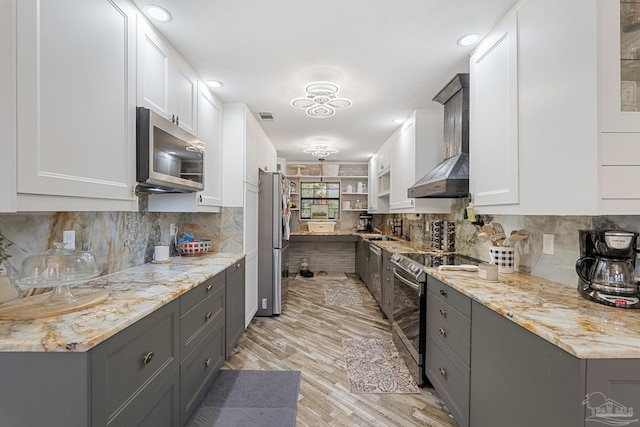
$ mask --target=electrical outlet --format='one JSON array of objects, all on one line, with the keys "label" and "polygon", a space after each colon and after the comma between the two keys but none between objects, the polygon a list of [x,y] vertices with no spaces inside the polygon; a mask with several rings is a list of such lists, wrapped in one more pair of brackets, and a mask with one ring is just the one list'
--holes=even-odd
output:
[{"label": "electrical outlet", "polygon": [[553,255],[554,253],[554,235],[550,234],[543,234],[543,253],[546,254]]},{"label": "electrical outlet", "polygon": [[174,223],[170,224],[170,233],[169,231],[170,236],[173,236],[177,234],[177,227]]},{"label": "electrical outlet", "polygon": [[267,309],[267,298],[262,298],[262,309]]},{"label": "electrical outlet", "polygon": [[75,231],[73,230],[65,230],[67,231],[63,231],[63,247],[64,249],[68,249],[75,250]]}]

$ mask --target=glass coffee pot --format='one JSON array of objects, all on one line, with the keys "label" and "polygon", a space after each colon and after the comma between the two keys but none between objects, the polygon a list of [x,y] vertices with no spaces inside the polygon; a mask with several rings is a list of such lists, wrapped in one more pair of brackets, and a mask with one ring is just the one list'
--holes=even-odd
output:
[{"label": "glass coffee pot", "polygon": [[[638,293],[638,288],[636,284],[635,277],[634,267],[631,259],[625,258],[589,257],[584,257],[579,260],[577,266],[577,271],[581,279],[592,288],[604,293],[614,295],[634,295]],[[589,269],[582,267],[587,260],[593,261],[593,266]]]}]

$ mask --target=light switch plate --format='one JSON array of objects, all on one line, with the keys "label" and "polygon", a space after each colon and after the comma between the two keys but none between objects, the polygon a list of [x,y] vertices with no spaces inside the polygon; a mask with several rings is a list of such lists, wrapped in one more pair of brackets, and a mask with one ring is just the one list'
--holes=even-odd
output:
[{"label": "light switch plate", "polygon": [[66,230],[64,231],[63,232],[63,248],[66,249],[75,250],[75,231],[73,230]]},{"label": "light switch plate", "polygon": [[543,234],[543,253],[546,254],[553,255],[554,253],[554,235],[552,234]]}]

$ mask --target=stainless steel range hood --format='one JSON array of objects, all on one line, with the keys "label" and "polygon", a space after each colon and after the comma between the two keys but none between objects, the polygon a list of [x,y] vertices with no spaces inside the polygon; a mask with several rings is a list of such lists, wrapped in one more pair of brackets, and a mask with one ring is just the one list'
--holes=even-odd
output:
[{"label": "stainless steel range hood", "polygon": [[458,74],[432,99],[444,105],[444,130],[445,160],[439,164],[408,189],[408,198],[450,198],[467,197],[469,193],[469,162],[468,151],[469,119],[469,73]]}]

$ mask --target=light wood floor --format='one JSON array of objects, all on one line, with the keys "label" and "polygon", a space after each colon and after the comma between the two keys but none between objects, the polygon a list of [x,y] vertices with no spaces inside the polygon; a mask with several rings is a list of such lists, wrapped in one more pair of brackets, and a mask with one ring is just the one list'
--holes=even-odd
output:
[{"label": "light wood floor", "polygon": [[[382,316],[378,306],[330,306],[325,304],[323,281],[304,279],[290,281],[289,297],[279,317],[255,317],[224,367],[228,369],[299,370],[302,374],[298,403],[297,426],[456,426],[455,422],[442,407],[442,403],[433,389],[424,387],[419,394],[352,394],[349,390],[342,345],[342,338],[368,338],[391,339],[390,324]],[[349,276],[364,286],[354,275]]]}]

